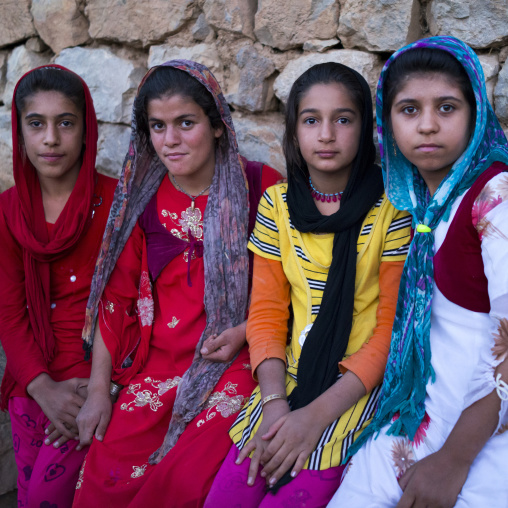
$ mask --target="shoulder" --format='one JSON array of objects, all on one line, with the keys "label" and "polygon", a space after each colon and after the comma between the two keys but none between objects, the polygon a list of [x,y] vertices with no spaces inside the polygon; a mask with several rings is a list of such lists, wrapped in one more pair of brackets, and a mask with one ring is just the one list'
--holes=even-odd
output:
[{"label": "shoulder", "polygon": [[114,193],[118,183],[117,179],[99,173],[96,186],[95,193],[100,196],[105,200],[106,204],[111,205],[113,198]]}]

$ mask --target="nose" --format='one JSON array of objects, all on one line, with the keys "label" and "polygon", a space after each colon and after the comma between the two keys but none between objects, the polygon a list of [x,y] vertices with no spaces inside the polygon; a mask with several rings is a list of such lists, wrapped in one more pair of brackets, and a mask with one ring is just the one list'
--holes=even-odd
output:
[{"label": "nose", "polygon": [[335,129],[333,123],[332,123],[328,121],[323,121],[320,126],[319,136],[319,140],[323,142],[330,142],[335,140]]},{"label": "nose", "polygon": [[58,145],[60,140],[58,128],[57,126],[50,123],[49,122],[45,130],[45,132],[44,143],[49,146],[51,146]]},{"label": "nose", "polygon": [[165,131],[164,140],[164,144],[169,147],[171,147],[176,146],[180,144],[181,140],[179,133],[177,129],[171,126],[168,126]]},{"label": "nose", "polygon": [[436,113],[430,108],[424,108],[421,113],[419,119],[418,127],[418,131],[423,134],[427,134],[436,132],[438,130],[439,126]]}]

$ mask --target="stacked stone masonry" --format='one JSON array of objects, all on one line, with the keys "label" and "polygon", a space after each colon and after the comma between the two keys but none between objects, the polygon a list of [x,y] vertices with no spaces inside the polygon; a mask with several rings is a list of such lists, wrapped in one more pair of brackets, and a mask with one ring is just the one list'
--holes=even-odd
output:
[{"label": "stacked stone masonry", "polygon": [[[366,77],[373,92],[383,63],[391,53],[404,44],[425,36],[449,34],[461,38],[478,52],[486,77],[489,97],[504,128],[508,132],[508,29],[508,0],[143,0],[0,0],[0,192],[12,185],[12,148],[10,118],[13,87],[20,76],[33,67],[52,62],[71,68],[83,77],[91,89],[100,125],[97,166],[101,171],[118,177],[129,140],[131,107],[139,81],[148,68],[173,58],[193,59],[207,65],[216,75],[232,108],[240,151],[249,158],[266,162],[284,173],[285,169],[281,148],[284,106],[292,83],[300,74],[316,62],[337,61],[353,67]],[[0,495],[15,487],[15,472],[7,415],[0,414]],[[0,377],[6,364],[0,350]]]}]

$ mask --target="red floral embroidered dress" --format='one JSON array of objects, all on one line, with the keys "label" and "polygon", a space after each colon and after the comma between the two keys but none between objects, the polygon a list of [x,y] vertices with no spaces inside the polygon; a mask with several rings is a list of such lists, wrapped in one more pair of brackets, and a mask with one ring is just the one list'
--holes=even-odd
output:
[{"label": "red floral embroidered dress", "polygon": [[[125,350],[125,344],[139,342],[134,356],[147,357],[138,373],[130,379],[114,405],[112,417],[103,443],[95,441],[85,461],[77,486],[74,506],[91,506],[100,499],[103,507],[150,506],[193,507],[202,506],[214,477],[231,445],[228,430],[254,388],[247,346],[243,348],[235,361],[220,379],[203,412],[190,422],[175,446],[158,465],[148,465],[148,457],[161,445],[167,430],[180,377],[191,365],[197,343],[205,326],[206,320],[203,296],[205,288],[203,259],[196,248],[190,257],[188,248],[177,256],[163,269],[153,285],[153,300],[149,291],[145,235],[138,222],[117,263],[102,297],[99,322],[104,341],[113,357]],[[190,240],[189,231],[196,240],[203,239],[202,219],[208,196],[196,198],[194,214],[188,211],[192,200],[172,185],[165,177],[157,193],[157,214],[162,225],[174,235],[184,240]],[[281,177],[276,170],[263,166],[262,191]],[[146,279],[147,284],[141,284],[143,294],[139,294],[140,277]],[[151,328],[149,345],[143,330]],[[192,285],[188,286],[188,275]]]}]

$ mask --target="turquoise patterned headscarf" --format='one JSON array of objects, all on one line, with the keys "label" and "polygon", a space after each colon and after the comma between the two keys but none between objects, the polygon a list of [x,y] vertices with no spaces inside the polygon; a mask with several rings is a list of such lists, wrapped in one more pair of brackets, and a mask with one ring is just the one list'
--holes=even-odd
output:
[{"label": "turquoise patterned headscarf", "polygon": [[[351,451],[355,452],[368,437],[386,424],[391,423],[388,434],[406,435],[412,440],[425,414],[426,385],[430,379],[435,380],[431,362],[430,339],[430,327],[433,285],[434,234],[426,231],[433,231],[442,220],[448,220],[453,201],[471,187],[477,177],[495,161],[508,162],[508,143],[490,104],[487,98],[483,72],[479,61],[472,49],[458,39],[451,37],[431,37],[408,45],[395,53],[385,64],[377,86],[376,107],[377,129],[382,159],[382,167],[386,193],[392,204],[397,208],[411,213],[416,230],[402,275],[390,350],[382,388],[375,417],[369,426],[362,434]],[[383,121],[383,87],[388,68],[400,55],[415,48],[434,48],[449,52],[462,64],[471,81],[476,101],[476,121],[473,134],[465,151],[457,160],[432,197],[428,194],[426,185],[415,167],[400,152],[387,125]],[[392,421],[397,412],[400,417]]]}]

